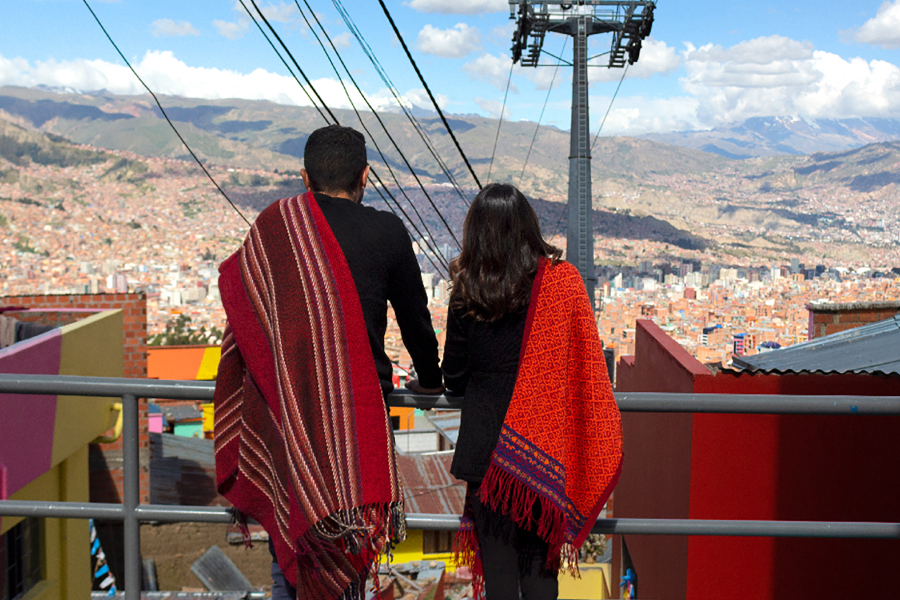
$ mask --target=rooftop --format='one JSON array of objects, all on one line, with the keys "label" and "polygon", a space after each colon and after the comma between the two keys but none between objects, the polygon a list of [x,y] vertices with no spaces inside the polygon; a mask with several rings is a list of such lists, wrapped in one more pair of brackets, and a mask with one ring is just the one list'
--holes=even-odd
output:
[{"label": "rooftop", "polygon": [[900,375],[900,312],[892,318],[829,335],[780,349],[751,356],[735,356],[733,360],[734,366],[757,372],[778,374],[814,372],[829,373],[859,373]]}]

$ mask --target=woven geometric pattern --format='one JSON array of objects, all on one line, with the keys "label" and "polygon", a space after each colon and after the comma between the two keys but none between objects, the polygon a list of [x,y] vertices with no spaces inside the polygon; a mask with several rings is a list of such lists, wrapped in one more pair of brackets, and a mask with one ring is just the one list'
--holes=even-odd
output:
[{"label": "woven geometric pattern", "polygon": [[228,318],[214,401],[218,491],[244,514],[260,521],[272,538],[279,564],[288,580],[308,598],[352,597],[362,593],[360,584],[390,537],[402,534],[402,505],[388,420],[358,297],[346,260],[311,193],[273,203],[257,218],[240,250],[221,265],[219,284]]},{"label": "woven geometric pattern", "polygon": [[[569,568],[575,568],[573,559],[618,480],[622,458],[622,433],[620,416],[612,391],[592,309],[582,280],[576,268],[565,261],[553,265],[543,258],[533,288],[514,392],[504,422],[499,441],[480,489],[481,500],[496,510],[508,515],[519,525],[533,530],[550,544],[547,567],[559,569],[561,553]],[[474,559],[473,535],[459,535],[460,556]],[[534,523],[535,506],[539,502],[540,518]]]}]

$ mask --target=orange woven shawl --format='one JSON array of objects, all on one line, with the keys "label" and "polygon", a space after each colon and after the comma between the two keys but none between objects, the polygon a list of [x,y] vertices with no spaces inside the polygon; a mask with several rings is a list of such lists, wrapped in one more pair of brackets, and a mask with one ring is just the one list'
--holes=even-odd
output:
[{"label": "orange woven shawl", "polygon": [[[622,456],[622,434],[620,416],[612,391],[592,309],[578,270],[566,261],[553,265],[542,259],[532,292],[514,392],[490,466],[480,487],[480,499],[496,511],[507,515],[518,525],[535,531],[550,544],[547,567],[553,571],[563,566],[577,570],[577,551],[584,542],[620,475]],[[457,539],[458,561],[472,567],[477,580],[481,573],[473,524],[465,517]],[[533,516],[534,503],[540,503],[540,518],[535,524]]]}]

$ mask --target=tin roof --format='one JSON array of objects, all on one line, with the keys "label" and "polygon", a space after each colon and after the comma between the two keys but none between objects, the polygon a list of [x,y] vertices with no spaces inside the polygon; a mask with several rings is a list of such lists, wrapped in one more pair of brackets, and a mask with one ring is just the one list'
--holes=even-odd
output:
[{"label": "tin roof", "polygon": [[829,335],[791,346],[751,356],[734,357],[733,365],[754,372],[783,374],[812,372],[829,373],[863,373],[893,375],[900,375],[900,312],[892,318]]},{"label": "tin roof", "polygon": [[401,482],[403,486],[406,511],[412,513],[451,514],[462,514],[466,487],[465,482],[455,479],[449,472],[453,456],[453,451],[440,452],[413,454],[397,454],[397,462]]},{"label": "tin roof", "polygon": [[452,411],[442,411],[435,414],[426,414],[427,419],[431,422],[440,435],[449,441],[452,447],[456,446],[458,438],[460,424],[461,414],[457,409]]}]

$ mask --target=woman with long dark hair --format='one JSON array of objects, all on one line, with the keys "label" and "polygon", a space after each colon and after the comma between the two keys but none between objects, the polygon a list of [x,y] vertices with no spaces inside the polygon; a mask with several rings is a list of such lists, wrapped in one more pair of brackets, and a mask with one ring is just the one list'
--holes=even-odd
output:
[{"label": "woman with long dark hair", "polygon": [[556,599],[558,593],[557,576],[560,569],[577,570],[576,554],[617,480],[621,462],[621,424],[607,375],[593,313],[581,278],[574,266],[560,260],[561,251],[543,240],[536,214],[522,193],[511,185],[489,184],[476,196],[465,219],[461,253],[451,264],[451,290],[443,368],[447,389],[464,395],[459,436],[450,473],[468,483],[465,514],[457,539],[457,562],[473,568],[476,595],[496,600],[524,598],[528,600]]}]

